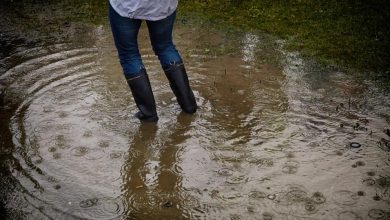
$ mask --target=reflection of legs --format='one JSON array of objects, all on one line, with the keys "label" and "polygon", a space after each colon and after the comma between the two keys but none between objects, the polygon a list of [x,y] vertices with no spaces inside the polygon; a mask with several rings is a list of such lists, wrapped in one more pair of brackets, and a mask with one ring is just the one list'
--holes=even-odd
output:
[{"label": "reflection of legs", "polygon": [[[149,124],[145,123],[141,125],[131,144],[128,161],[124,164],[123,181],[124,202],[129,205],[127,216],[132,219],[185,219],[183,213],[188,198],[181,187],[182,178],[180,173],[173,169],[177,162],[178,146],[188,138],[186,134],[189,128],[193,118],[185,114],[180,114],[178,118],[173,132],[167,138],[168,141],[160,148],[160,163],[158,176],[151,176],[155,173],[147,173],[148,169],[146,169],[149,158],[149,154],[154,156],[153,152],[148,153],[152,142],[155,138],[157,131],[157,126],[154,124]],[[154,186],[148,187],[145,181],[147,176],[152,180],[156,181]]]},{"label": "reflection of legs", "polygon": [[166,141],[160,152],[160,172],[158,176],[158,184],[156,188],[162,200],[163,207],[168,209],[170,219],[182,219],[189,201],[192,200],[190,196],[186,194],[182,187],[182,177],[179,166],[178,161],[179,152],[181,144],[186,141],[189,136],[186,134],[190,127],[192,121],[192,117],[181,113],[178,117],[174,130],[166,139]]},{"label": "reflection of legs", "polygon": [[118,53],[123,72],[131,89],[133,96],[139,110],[140,110],[136,115],[136,117],[143,121],[154,122],[158,120],[155,102],[148,77],[144,68],[138,48],[137,37],[142,20],[126,18],[121,16],[110,6],[109,11],[110,22],[115,43]]},{"label": "reflection of legs", "polygon": [[129,156],[128,160],[124,166],[123,177],[124,184],[123,189],[125,193],[125,201],[130,207],[128,215],[135,215],[133,214],[142,215],[139,213],[144,213],[144,208],[150,203],[150,199],[148,193],[145,182],[146,174],[145,166],[148,159],[147,154],[150,144],[154,139],[156,135],[157,131],[157,126],[154,124],[141,124],[138,131],[135,136],[129,150]]},{"label": "reflection of legs", "polygon": [[166,18],[158,21],[147,21],[151,42],[154,51],[158,57],[166,75],[170,83],[170,85],[176,97],[179,104],[183,110],[188,113],[193,113],[196,111],[197,107],[194,95],[190,87],[187,74],[185,70],[184,65],[180,56],[173,43],[172,36],[173,27],[176,15],[176,12]]},{"label": "reflection of legs", "polygon": [[160,174],[158,179],[160,188],[166,190],[173,190],[180,179],[180,178],[172,169],[176,164],[177,160],[177,156],[178,146],[185,141],[188,137],[186,134],[192,121],[192,118],[187,116],[187,118],[185,114],[180,114],[177,119],[176,127],[174,128],[174,132],[167,138],[167,142],[165,142],[165,146],[161,151],[160,160],[162,171]]}]

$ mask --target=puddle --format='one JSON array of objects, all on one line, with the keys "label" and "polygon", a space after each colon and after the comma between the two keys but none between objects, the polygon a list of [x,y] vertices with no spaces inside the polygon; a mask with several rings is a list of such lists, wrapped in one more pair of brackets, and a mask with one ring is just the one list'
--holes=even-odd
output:
[{"label": "puddle", "polygon": [[[24,215],[42,219],[116,219],[123,218],[146,219],[253,219],[260,215],[264,219],[323,219],[325,215],[330,219],[386,219],[390,197],[389,190],[389,137],[386,132],[390,125],[390,99],[369,82],[361,82],[341,72],[323,68],[301,58],[299,54],[283,50],[283,43],[272,38],[251,33],[225,33],[203,25],[182,24],[178,23],[175,33],[176,44],[183,56],[199,108],[195,115],[181,114],[168,83],[150,46],[145,24],[140,32],[140,48],[151,82],[157,103],[160,120],[157,125],[142,125],[132,116],[137,110],[121,72],[108,25],[92,27],[92,36],[74,33],[80,40],[20,48],[16,45],[6,57],[0,57],[1,124],[0,128],[2,181],[2,202],[12,217],[19,211]],[[350,147],[350,143],[359,143],[359,148]]]}]

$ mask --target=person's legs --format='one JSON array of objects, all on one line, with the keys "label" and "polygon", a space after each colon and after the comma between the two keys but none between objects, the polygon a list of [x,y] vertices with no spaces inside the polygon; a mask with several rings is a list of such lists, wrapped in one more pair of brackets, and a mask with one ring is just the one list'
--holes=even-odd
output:
[{"label": "person's legs", "polygon": [[163,68],[164,69],[168,68],[170,64],[174,63],[178,63],[182,60],[180,55],[176,49],[173,43],[172,35],[173,29],[174,24],[176,16],[176,11],[173,14],[164,19],[156,21],[147,21],[147,24],[151,41],[152,46],[155,53],[158,57]]},{"label": "person's legs", "polygon": [[138,46],[137,37],[142,21],[137,19],[132,19],[123,17],[118,14],[110,4],[109,9],[109,15],[110,23],[114,39],[115,45],[117,49],[119,57],[123,72],[127,76],[133,76],[140,72],[140,70],[144,68],[139,51]]},{"label": "person's legs", "polygon": [[118,51],[120,61],[125,77],[130,88],[136,104],[139,110],[139,111],[135,116],[142,121],[151,122],[156,122],[158,118],[156,110],[155,100],[151,88],[149,79],[141,59],[138,47],[137,37],[142,20],[126,18],[119,15],[110,5],[109,14],[110,22],[115,44]]},{"label": "person's legs", "polygon": [[183,111],[189,113],[193,113],[196,111],[197,107],[196,101],[193,93],[190,87],[186,71],[180,55],[176,49],[172,39],[172,34],[174,22],[175,22],[176,12],[173,13],[173,14],[164,19],[157,21],[147,21],[151,42],[154,51],[158,57],[160,61],[162,67],[170,83],[171,88],[177,98],[177,100]]}]

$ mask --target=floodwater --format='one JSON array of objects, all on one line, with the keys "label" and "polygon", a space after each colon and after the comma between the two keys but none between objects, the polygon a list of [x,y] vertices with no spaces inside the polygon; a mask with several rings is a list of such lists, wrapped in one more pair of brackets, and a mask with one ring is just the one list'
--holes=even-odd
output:
[{"label": "floodwater", "polygon": [[9,54],[1,58],[0,87],[2,196],[1,203],[9,218],[38,219],[326,219],[390,219],[390,208],[390,98],[371,82],[359,80],[338,70],[322,67],[304,59],[297,53],[283,50],[284,42],[270,37],[252,33],[232,33],[215,29],[206,25],[178,22],[175,32],[175,41],[183,57],[199,108],[195,115],[182,114],[148,41],[147,29],[143,26],[140,35],[140,46],[143,59],[149,75],[157,103],[160,120],[157,124],[142,124],[132,116],[137,110],[121,71],[109,27],[105,25],[98,25],[84,31],[74,31],[69,34],[73,41],[26,45],[8,45]]}]

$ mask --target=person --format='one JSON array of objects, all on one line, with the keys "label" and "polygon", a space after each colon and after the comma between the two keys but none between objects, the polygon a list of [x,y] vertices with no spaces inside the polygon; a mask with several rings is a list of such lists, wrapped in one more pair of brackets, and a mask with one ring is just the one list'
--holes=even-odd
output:
[{"label": "person", "polygon": [[176,9],[178,4],[178,0],[109,0],[109,18],[114,41],[118,54],[123,73],[126,79],[139,111],[134,115],[140,120],[146,122],[157,122],[158,118],[154,96],[151,87],[147,72],[143,64],[138,47],[137,37],[142,21],[146,21],[153,50],[158,57],[163,70],[169,81],[170,86],[177,99],[177,101],[183,111],[191,114],[196,112],[197,108],[195,97],[191,89],[186,71],[182,59],[173,42],[172,36],[173,28],[176,16]]}]

